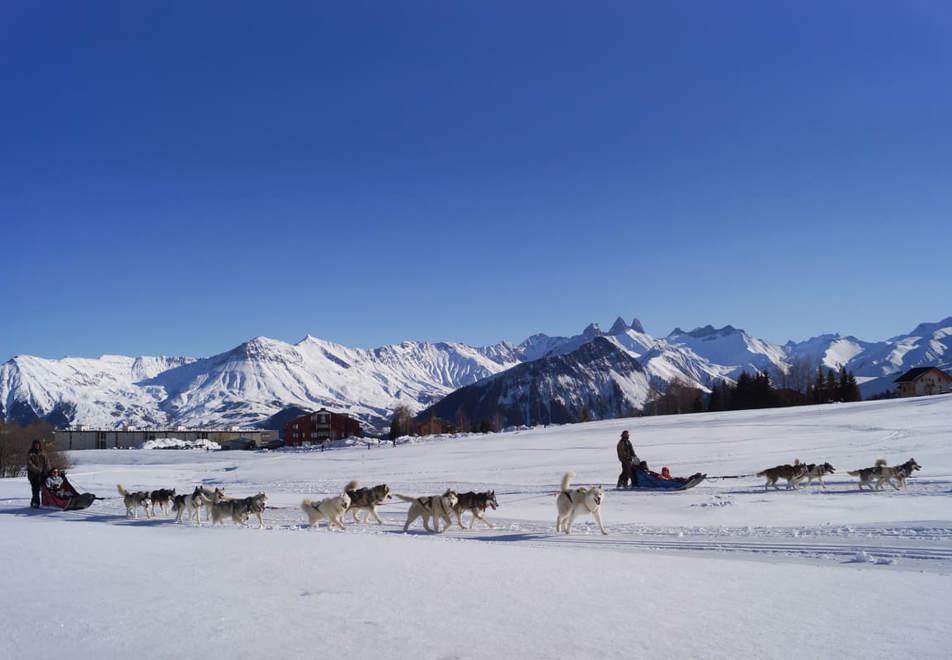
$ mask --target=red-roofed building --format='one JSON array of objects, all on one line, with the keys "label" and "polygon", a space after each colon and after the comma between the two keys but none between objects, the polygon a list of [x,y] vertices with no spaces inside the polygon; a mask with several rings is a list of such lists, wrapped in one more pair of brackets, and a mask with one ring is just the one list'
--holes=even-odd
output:
[{"label": "red-roofed building", "polygon": [[287,446],[300,446],[304,444],[316,443],[321,444],[328,440],[335,440],[350,437],[363,437],[362,428],[357,420],[345,414],[332,412],[323,408],[315,412],[306,414],[291,420],[285,425],[284,434],[284,441]]}]

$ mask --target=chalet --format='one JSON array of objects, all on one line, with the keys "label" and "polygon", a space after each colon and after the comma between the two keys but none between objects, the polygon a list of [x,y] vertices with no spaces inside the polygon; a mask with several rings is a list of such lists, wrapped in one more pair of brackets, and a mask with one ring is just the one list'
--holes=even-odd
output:
[{"label": "chalet", "polygon": [[305,443],[323,443],[328,440],[335,440],[350,437],[361,437],[363,433],[359,421],[345,414],[332,412],[324,408],[317,411],[306,414],[291,420],[285,425],[284,438],[286,446],[300,446]]},{"label": "chalet", "polygon": [[952,376],[935,367],[922,367],[910,369],[894,381],[897,385],[900,396],[915,396],[939,394],[950,392],[950,384],[952,384]]}]

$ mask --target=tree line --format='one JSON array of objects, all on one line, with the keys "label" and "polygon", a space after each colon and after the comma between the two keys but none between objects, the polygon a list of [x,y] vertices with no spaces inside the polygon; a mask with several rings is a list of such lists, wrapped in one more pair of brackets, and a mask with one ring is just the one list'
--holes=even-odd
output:
[{"label": "tree line", "polygon": [[835,402],[849,402],[862,400],[856,378],[852,372],[842,366],[838,371],[817,366],[812,378],[808,380],[798,376],[793,376],[788,372],[772,377],[766,370],[752,373],[742,372],[735,382],[721,381],[715,383],[707,394],[700,389],[678,381],[672,382],[664,393],[658,395],[648,402],[643,412],[648,415],[657,415],[767,408]]}]

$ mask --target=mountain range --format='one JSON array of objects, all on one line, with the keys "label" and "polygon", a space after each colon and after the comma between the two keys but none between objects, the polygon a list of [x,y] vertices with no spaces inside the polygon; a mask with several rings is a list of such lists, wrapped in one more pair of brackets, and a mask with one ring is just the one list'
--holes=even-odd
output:
[{"label": "mountain range", "polygon": [[386,427],[393,410],[400,405],[451,419],[462,409],[469,418],[498,416],[508,424],[559,423],[576,419],[584,407],[594,420],[629,414],[674,381],[707,389],[718,380],[734,380],[741,373],[766,370],[781,379],[814,372],[817,364],[834,369],[844,366],[858,377],[864,397],[893,388],[892,379],[908,368],[929,365],[952,367],[952,320],[951,316],[939,322],[918,324],[910,333],[875,343],[833,333],[779,345],[755,338],[739,328],[703,326],[687,332],[677,328],[661,339],[648,335],[637,318],[629,323],[619,317],[606,332],[593,323],[571,338],[536,334],[517,345],[504,342],[480,348],[452,342],[404,342],[373,349],[355,349],[309,336],[295,344],[259,337],[210,358],[102,356],[95,358],[17,356],[0,365],[0,417],[22,423],[44,418],[57,426],[82,425],[98,428],[145,427],[222,428],[275,424],[290,409],[312,410],[321,407],[352,414],[376,432]]}]

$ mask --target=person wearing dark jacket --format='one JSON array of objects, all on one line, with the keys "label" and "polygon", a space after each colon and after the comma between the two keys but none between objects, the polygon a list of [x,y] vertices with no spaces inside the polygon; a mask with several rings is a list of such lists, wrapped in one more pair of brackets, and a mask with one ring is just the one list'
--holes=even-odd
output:
[{"label": "person wearing dark jacket", "polygon": [[629,481],[634,482],[633,466],[640,462],[629,439],[629,432],[626,430],[622,432],[621,437],[616,447],[617,456],[621,464],[622,470],[617,482],[617,488],[629,488]]},{"label": "person wearing dark jacket", "polygon": [[27,464],[28,478],[30,482],[32,491],[31,508],[40,508],[40,493],[44,478],[49,470],[49,461],[42,448],[42,443],[38,439],[33,441],[27,457]]}]

